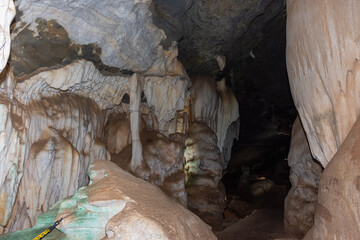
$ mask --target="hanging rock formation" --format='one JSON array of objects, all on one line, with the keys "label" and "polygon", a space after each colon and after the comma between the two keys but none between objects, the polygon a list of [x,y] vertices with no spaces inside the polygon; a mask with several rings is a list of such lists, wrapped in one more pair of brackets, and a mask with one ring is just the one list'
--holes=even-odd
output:
[{"label": "hanging rock formation", "polygon": [[[105,161],[95,161],[90,167],[89,171],[90,181],[90,185],[79,189],[73,197],[60,201],[53,206],[50,211],[39,216],[37,223],[32,229],[21,231],[8,235],[6,239],[20,239],[33,238],[41,232],[43,228],[49,226],[56,220],[63,218],[64,219],[54,232],[45,238],[50,239],[170,239],[198,239],[202,238],[211,239],[217,239],[211,231],[210,227],[205,224],[195,215],[178,204],[172,201],[156,187],[140,179],[136,178],[122,170],[113,163]],[[81,216],[81,221],[76,221],[79,216]]]},{"label": "hanging rock formation", "polygon": [[314,160],[311,154],[309,146],[302,126],[298,117],[294,122],[292,132],[290,150],[288,157],[288,163],[291,168],[290,179],[292,186],[285,200],[285,212],[284,216],[285,220],[285,228],[288,233],[298,238],[302,238],[314,224],[314,215],[318,192],[318,187],[322,170],[321,165]]},{"label": "hanging rock formation", "polygon": [[216,83],[211,76],[203,75],[192,77],[192,90],[193,102],[191,106],[191,117],[192,121],[204,122],[210,129],[216,133],[217,137],[217,145],[221,151],[221,163],[224,170],[226,168],[231,156],[231,149],[234,139],[238,137],[239,121],[239,109],[238,104],[233,92],[225,84],[225,78]]},{"label": "hanging rock formation", "polygon": [[295,104],[304,127],[313,156],[325,167],[336,153],[359,115],[360,98],[359,93],[359,70],[360,48],[358,41],[360,34],[357,30],[360,20],[357,13],[360,9],[360,2],[353,0],[341,2],[335,0],[329,1],[315,1],[307,0],[301,1],[287,0],[287,62],[290,84]]}]

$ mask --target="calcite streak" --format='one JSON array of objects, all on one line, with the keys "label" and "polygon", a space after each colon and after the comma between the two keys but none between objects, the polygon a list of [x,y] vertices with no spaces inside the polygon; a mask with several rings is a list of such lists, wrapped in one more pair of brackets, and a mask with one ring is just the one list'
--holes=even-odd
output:
[{"label": "calcite streak", "polygon": [[63,94],[49,98],[42,98],[38,101],[33,101],[26,105],[11,103],[10,119],[6,114],[3,123],[13,123],[3,130],[4,141],[10,133],[11,139],[7,139],[7,143],[1,145],[5,147],[1,154],[1,174],[3,185],[1,196],[7,196],[7,200],[2,197],[1,205],[6,205],[6,211],[1,224],[5,228],[5,232],[29,227],[35,224],[36,218],[39,214],[48,210],[55,202],[76,192],[79,187],[86,185],[88,180],[86,172],[90,163],[97,159],[109,160],[109,155],[105,149],[105,145],[98,142],[98,136],[101,125],[101,117],[100,110],[93,101],[74,95]]},{"label": "calcite streak", "polygon": [[360,103],[360,86],[359,71],[360,47],[359,43],[360,35],[359,27],[360,19],[358,13],[360,9],[360,2],[355,0],[340,1],[332,0],[328,1],[322,0],[317,1],[305,0],[301,1],[287,0],[287,7],[287,66],[292,94],[307,136],[313,156],[325,167],[332,158],[339,148],[359,115]]},{"label": "calcite streak", "polygon": [[28,140],[28,134],[27,130],[29,126],[28,114],[25,108],[16,102],[11,102],[11,100],[1,95],[0,100],[0,164],[0,226],[6,226],[8,223],[12,213],[19,185],[23,176],[24,168],[24,164],[27,156],[28,146],[25,144]]}]

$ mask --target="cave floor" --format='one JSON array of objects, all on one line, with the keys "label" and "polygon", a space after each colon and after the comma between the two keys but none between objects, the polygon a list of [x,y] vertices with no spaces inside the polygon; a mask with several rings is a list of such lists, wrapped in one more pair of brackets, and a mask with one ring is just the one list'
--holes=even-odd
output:
[{"label": "cave floor", "polygon": [[283,192],[278,188],[275,189],[264,195],[261,198],[257,199],[255,204],[258,206],[251,214],[244,218],[236,220],[225,221],[223,230],[215,233],[219,240],[293,240],[285,233],[284,224],[284,213],[283,206],[285,195],[278,192]]},{"label": "cave floor", "polygon": [[243,219],[238,220],[238,221],[222,231],[217,233],[216,234],[219,240],[261,240],[288,239],[284,230],[283,215],[283,211],[280,209],[261,209],[254,212],[254,213]]}]

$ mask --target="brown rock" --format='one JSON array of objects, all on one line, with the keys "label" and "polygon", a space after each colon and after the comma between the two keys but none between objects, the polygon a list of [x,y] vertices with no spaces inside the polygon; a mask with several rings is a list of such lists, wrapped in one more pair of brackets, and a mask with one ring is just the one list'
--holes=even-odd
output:
[{"label": "brown rock", "polygon": [[359,159],[360,153],[360,120],[357,120],[354,126],[334,157],[325,169],[321,177],[319,187],[318,198],[315,212],[314,225],[310,231],[306,235],[304,239],[358,239],[360,235],[360,207],[359,202],[360,196],[360,192],[358,188],[358,183],[360,174],[360,163]]},{"label": "brown rock", "polygon": [[360,37],[359,32],[353,30],[359,28],[360,16],[356,13],[360,11],[360,2],[355,0],[340,1],[334,0],[305,0],[301,1],[287,0],[287,66],[291,89],[294,101],[306,133],[313,156],[325,167],[340,147],[360,113],[359,71],[360,47],[358,41]]},{"label": "brown rock", "polygon": [[318,192],[318,186],[323,167],[312,158],[307,140],[299,118],[297,118],[294,124],[291,139],[290,151],[288,157],[288,163],[291,168],[290,179],[292,186],[285,200],[285,211],[284,215],[286,232],[297,238],[302,238],[313,225],[314,223],[314,216],[315,208]]},{"label": "brown rock", "polygon": [[217,146],[217,141],[216,134],[204,123],[195,122],[190,128],[186,136],[184,155],[186,162],[184,169],[185,169],[186,179],[186,191],[188,195],[188,208],[199,216],[214,229],[218,229],[221,227],[223,219],[223,213],[225,206],[225,188],[220,180],[222,172],[220,152]]},{"label": "brown rock", "polygon": [[[122,193],[122,199],[128,199],[125,208],[119,213],[109,220],[106,226],[107,239],[203,239],[216,239],[209,227],[202,222],[199,218],[173,201],[171,201],[156,187],[140,179],[134,177],[128,174],[114,165],[114,163],[103,161],[96,161],[91,168],[92,171],[102,172],[105,178],[100,177],[92,184],[96,184],[96,188],[103,190],[102,194],[109,192],[113,192],[115,187],[118,192]],[[87,188],[91,189],[92,185]]]}]

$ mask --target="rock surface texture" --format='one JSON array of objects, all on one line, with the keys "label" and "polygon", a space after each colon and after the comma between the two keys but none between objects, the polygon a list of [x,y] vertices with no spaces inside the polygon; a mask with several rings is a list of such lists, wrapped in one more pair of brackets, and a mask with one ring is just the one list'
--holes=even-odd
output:
[{"label": "rock surface texture", "polygon": [[215,133],[203,123],[194,122],[186,135],[184,155],[186,163],[185,165],[186,183],[186,191],[188,195],[188,207],[203,219],[207,223],[211,225],[215,230],[220,228],[223,220],[223,212],[226,205],[225,202],[225,188],[220,180],[222,176],[222,169],[220,152],[217,146],[217,139]]},{"label": "rock surface texture", "polygon": [[[132,173],[158,186],[172,198],[186,206],[187,202],[183,157],[184,137],[192,122],[191,115],[192,93],[191,82],[183,65],[177,60],[178,52],[177,45],[178,35],[170,36],[165,47],[165,32],[154,24],[150,11],[167,12],[164,6],[154,6],[150,0],[139,1],[133,0],[99,2],[95,1],[69,1],[62,3],[51,0],[22,0],[16,2],[17,15],[11,29],[11,57],[5,70],[0,77],[0,233],[6,233],[34,226],[39,215],[47,211],[60,200],[71,196],[82,197],[84,193],[76,190],[88,184],[87,172],[90,164],[96,160],[112,160]],[[208,166],[214,173],[216,188],[221,174],[221,166],[226,167],[233,140],[238,132],[238,106],[232,91],[222,83],[217,84],[214,95],[218,104],[210,124],[216,134],[211,139],[215,141],[214,149],[221,158],[217,159],[220,168],[215,170]],[[0,51],[1,69],[5,66],[10,47],[9,26],[15,13],[11,0],[0,6]],[[165,239],[177,235],[165,229],[146,216],[143,223],[149,226],[149,233],[156,231]],[[109,229],[120,236],[122,231],[117,221],[109,221]],[[191,1],[167,2],[186,10],[191,6]],[[196,234],[182,235],[179,239],[198,238]],[[182,18],[180,9],[177,15],[179,32]],[[133,216],[145,214],[142,209],[136,209]],[[75,232],[78,226],[74,223],[69,231]],[[94,227],[99,227],[106,220],[99,220]],[[186,233],[194,231],[184,228]],[[109,238],[115,238],[109,231]],[[135,231],[134,225],[128,226]],[[133,218],[128,220],[134,224]]]},{"label": "rock surface texture", "polygon": [[140,179],[136,178],[109,161],[95,161],[89,168],[90,185],[79,189],[73,197],[60,201],[53,206],[48,213],[44,213],[38,217],[38,223],[31,229],[21,231],[5,236],[5,239],[26,239],[35,237],[45,227],[52,224],[56,219],[65,218],[57,228],[60,231],[54,231],[45,238],[50,239],[165,239],[216,239],[209,226],[205,224],[195,215],[170,199],[156,187]]},{"label": "rock surface texture", "polygon": [[317,202],[314,219],[314,225],[304,238],[306,240],[314,239],[318,240],[323,239],[357,239],[360,234],[360,207],[359,203],[360,195],[360,162],[358,161],[360,153],[360,122],[358,119],[354,126],[337,152],[322,174],[319,186]]},{"label": "rock surface texture", "polygon": [[310,150],[304,131],[299,118],[297,118],[293,126],[289,156],[288,157],[288,163],[291,168],[290,179],[292,186],[285,200],[285,211],[284,215],[285,221],[285,228],[288,233],[298,238],[302,238],[310,229],[314,224],[314,215],[318,192],[318,187],[321,174],[323,170],[320,164],[315,161],[312,156]]},{"label": "rock surface texture", "polygon": [[287,62],[290,84],[295,104],[304,127],[313,156],[325,167],[340,147],[359,115],[360,98],[359,93],[360,47],[358,42],[360,32],[356,29],[360,22],[360,17],[357,13],[360,9],[360,2],[353,0],[341,2],[335,0],[327,1],[315,1],[307,0],[301,1],[287,0]]},{"label": "rock surface texture", "polygon": [[306,134],[313,157],[320,162],[325,169],[321,176],[319,186],[314,218],[314,225],[306,235],[304,239],[357,239],[360,233],[359,180],[359,138],[360,124],[358,119],[360,102],[359,90],[360,50],[358,42],[359,36],[358,26],[360,22],[360,17],[357,13],[360,9],[360,2],[350,0],[342,2],[333,0],[329,1],[313,1],[307,0],[301,1],[287,0],[287,63],[291,89],[297,109]]},{"label": "rock surface texture", "polygon": [[[242,1],[232,0],[217,1],[213,0],[201,0],[195,1],[184,15],[183,20],[183,37],[179,44],[180,58],[186,67],[191,75],[197,74],[216,73],[219,71],[215,58],[218,55],[223,55],[227,57],[229,64],[234,58],[243,59],[248,57],[252,48],[256,47],[262,38],[262,34],[255,34],[256,30],[261,32],[266,22],[278,13],[283,7],[285,1],[279,0],[258,0],[254,1],[240,0]],[[246,41],[251,35],[251,41]],[[234,45],[241,46],[234,48]]]},{"label": "rock surface texture", "polygon": [[3,70],[7,62],[9,56],[10,50],[10,45],[11,41],[10,34],[10,25],[15,15],[15,8],[14,4],[12,0],[6,0],[1,2],[0,9],[0,13],[1,17],[0,18],[0,72]]},{"label": "rock surface texture", "polygon": [[234,94],[225,84],[225,78],[218,82],[216,82],[210,75],[199,75],[192,78],[192,94],[191,115],[191,120],[205,123],[210,129],[216,133],[217,139],[217,145],[221,152],[221,160],[222,168],[225,169],[230,159],[232,143],[238,137],[239,121],[239,106]]}]

